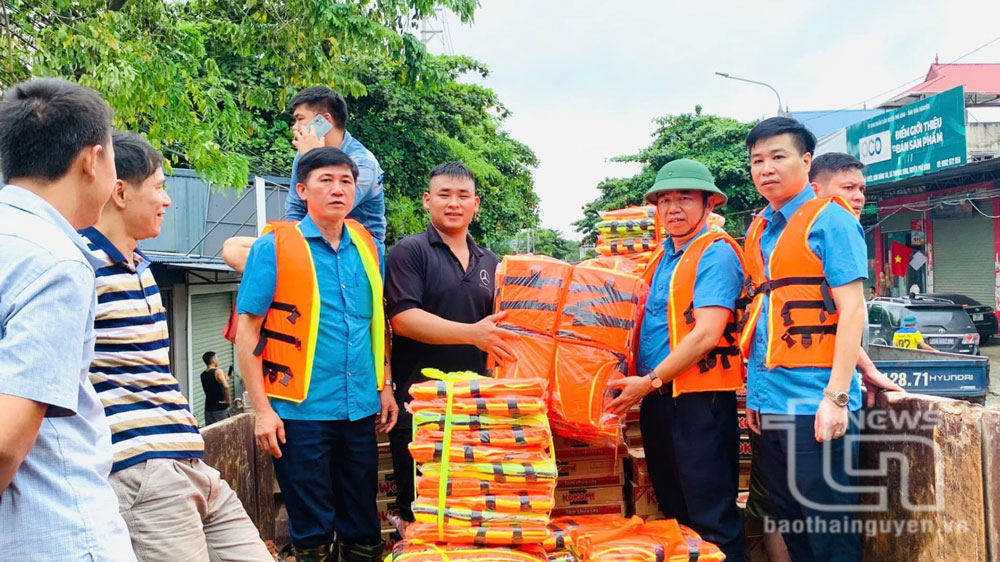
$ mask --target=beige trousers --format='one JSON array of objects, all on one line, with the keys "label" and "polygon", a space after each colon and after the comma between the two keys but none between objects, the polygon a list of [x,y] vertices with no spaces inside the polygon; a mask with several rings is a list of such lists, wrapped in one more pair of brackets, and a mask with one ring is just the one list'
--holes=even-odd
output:
[{"label": "beige trousers", "polygon": [[151,459],[113,473],[109,480],[119,499],[120,511],[127,524],[135,553],[140,562],[274,562],[238,497],[215,469],[197,459]]}]

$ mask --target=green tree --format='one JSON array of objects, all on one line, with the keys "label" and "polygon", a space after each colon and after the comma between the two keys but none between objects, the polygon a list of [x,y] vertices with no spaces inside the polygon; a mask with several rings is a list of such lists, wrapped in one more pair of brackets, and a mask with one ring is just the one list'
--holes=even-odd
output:
[{"label": "green tree", "polygon": [[574,224],[587,241],[594,241],[597,236],[596,226],[601,211],[643,204],[643,195],[654,182],[656,172],[666,163],[681,158],[692,158],[706,165],[713,175],[717,185],[730,197],[727,205],[718,212],[727,217],[726,228],[731,233],[741,237],[744,233],[744,217],[764,203],[752,184],[744,141],[746,136],[755,123],[744,123],[731,118],[702,114],[700,106],[696,106],[694,113],[667,116],[656,119],[657,127],[652,144],[637,154],[617,157],[613,161],[642,163],[642,170],[630,178],[609,178],[599,184],[600,196],[584,206],[584,217]]},{"label": "green tree", "polygon": [[542,228],[533,230],[533,239],[534,253],[552,257],[566,261],[575,262],[580,260],[579,251],[579,242],[564,238],[559,230],[546,228]]},{"label": "green tree", "polygon": [[491,90],[456,82],[465,71],[485,73],[486,69],[471,59],[432,56],[413,33],[420,20],[442,6],[469,23],[478,4],[476,0],[206,0],[5,0],[0,11],[0,81],[4,87],[33,76],[62,76],[98,90],[116,110],[116,126],[145,133],[175,166],[192,167],[220,186],[243,188],[250,172],[286,176],[293,156],[286,106],[297,90],[312,84],[326,84],[343,93],[350,102],[352,131],[378,156],[386,173],[390,241],[423,228],[425,221],[420,201],[429,168],[440,161],[460,159],[470,165],[479,177],[484,204],[473,232],[487,243],[495,243],[536,222],[537,198],[531,188],[531,168],[537,164],[533,152],[500,129],[507,112]]}]

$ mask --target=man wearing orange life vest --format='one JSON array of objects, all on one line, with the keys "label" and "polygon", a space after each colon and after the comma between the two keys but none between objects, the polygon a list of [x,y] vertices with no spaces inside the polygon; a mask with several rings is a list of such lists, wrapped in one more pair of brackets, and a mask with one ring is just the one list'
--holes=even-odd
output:
[{"label": "man wearing orange life vest", "polygon": [[[255,434],[259,445],[274,457],[275,472],[289,516],[290,533],[297,560],[359,562],[380,561],[383,547],[376,505],[377,473],[376,431],[390,431],[398,413],[385,360],[381,254],[371,234],[355,221],[345,218],[353,203],[357,165],[341,150],[324,146],[310,151],[299,161],[297,192],[307,207],[307,215],[300,223],[274,223],[252,246],[238,296],[237,353],[256,418]],[[339,541],[331,553],[335,532]]]},{"label": "man wearing orange life vest", "polygon": [[816,199],[808,179],[816,139],[805,127],[791,118],[777,117],[760,122],[746,139],[754,185],[769,204],[749,226],[745,242],[745,258],[750,302],[740,343],[748,359],[748,425],[761,436],[760,464],[778,519],[765,522],[765,529],[776,527],[783,535],[792,561],[860,561],[860,537],[854,524],[856,504],[857,426],[847,413],[861,408],[860,376],[855,372],[865,315],[862,281],[867,277],[867,253],[862,229],[846,201],[840,198]]},{"label": "man wearing orange life vest", "polygon": [[647,270],[650,291],[641,326],[636,375],[611,384],[623,391],[610,406],[612,412],[623,414],[641,399],[640,424],[648,468],[661,513],[688,526],[722,549],[728,561],[745,561],[742,517],[736,503],[738,487],[738,428],[736,390],[743,387],[743,363],[737,345],[736,306],[743,284],[742,250],[725,232],[709,232],[708,215],[727,200],[704,164],[682,158],[663,165],[645,199],[654,205],[670,237],[656,252]]}]

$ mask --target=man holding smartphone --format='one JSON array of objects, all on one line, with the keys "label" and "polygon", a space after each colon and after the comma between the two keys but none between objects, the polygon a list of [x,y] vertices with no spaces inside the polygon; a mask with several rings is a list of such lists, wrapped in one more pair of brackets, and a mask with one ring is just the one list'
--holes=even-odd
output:
[{"label": "man holding smartphone", "polygon": [[[386,231],[385,207],[383,187],[383,171],[374,155],[347,131],[348,111],[346,102],[342,95],[325,86],[312,86],[297,93],[290,104],[294,120],[292,128],[294,136],[292,143],[298,151],[293,161],[288,194],[285,203],[285,221],[300,221],[306,216],[306,206],[296,192],[295,186],[298,182],[298,163],[303,155],[315,148],[326,146],[340,149],[350,157],[358,167],[359,173],[356,184],[356,196],[354,204],[347,217],[358,221],[373,235],[379,245],[383,244]],[[255,237],[238,236],[228,239],[224,244],[222,255],[225,262],[238,272],[242,272]]]}]

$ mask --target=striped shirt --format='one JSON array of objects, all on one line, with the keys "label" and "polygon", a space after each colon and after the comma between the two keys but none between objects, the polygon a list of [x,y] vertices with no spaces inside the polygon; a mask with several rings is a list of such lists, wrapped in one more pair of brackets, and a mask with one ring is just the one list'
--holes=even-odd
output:
[{"label": "striped shirt", "polygon": [[147,257],[136,248],[133,268],[117,248],[94,227],[81,231],[92,253],[105,264],[96,269],[97,310],[95,317],[96,342],[94,359],[90,368],[90,379],[103,405],[112,434],[113,472],[152,458],[203,458],[204,444],[189,405],[169,367],[169,340],[165,309]]}]

